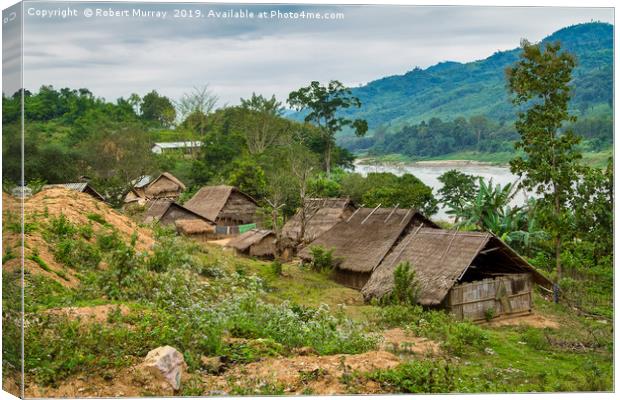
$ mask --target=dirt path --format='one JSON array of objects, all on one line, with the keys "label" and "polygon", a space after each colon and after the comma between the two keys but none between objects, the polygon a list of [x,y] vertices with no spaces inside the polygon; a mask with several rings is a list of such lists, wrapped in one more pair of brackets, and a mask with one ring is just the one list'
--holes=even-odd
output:
[{"label": "dirt path", "polygon": [[543,328],[560,329],[560,324],[555,320],[543,315],[536,312],[534,312],[528,315],[512,318],[502,319],[483,324],[483,325],[491,327],[510,326],[516,326],[523,325],[532,327],[537,328]]}]

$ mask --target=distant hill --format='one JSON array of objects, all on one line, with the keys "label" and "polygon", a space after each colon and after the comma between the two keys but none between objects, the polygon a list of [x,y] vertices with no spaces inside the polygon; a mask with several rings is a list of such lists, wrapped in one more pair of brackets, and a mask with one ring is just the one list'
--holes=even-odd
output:
[{"label": "distant hill", "polygon": [[[373,81],[364,86],[352,89],[354,95],[362,100],[363,108],[346,114],[368,120],[371,130],[383,125],[390,131],[436,117],[448,121],[460,116],[483,115],[498,122],[514,120],[515,112],[506,91],[505,69],[518,60],[520,48],[498,52],[485,59],[467,63],[443,62],[425,69],[416,68],[403,75],[391,76]],[[545,38],[543,42],[560,41],[564,49],[577,56],[578,64],[574,72],[574,96],[571,106],[577,115],[611,114],[613,90],[613,26],[606,23],[593,22],[566,27]]]}]

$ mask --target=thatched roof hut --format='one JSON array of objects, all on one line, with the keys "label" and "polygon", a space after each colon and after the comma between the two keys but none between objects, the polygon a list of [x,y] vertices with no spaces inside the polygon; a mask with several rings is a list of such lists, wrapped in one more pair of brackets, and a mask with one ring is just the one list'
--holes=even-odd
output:
[{"label": "thatched roof hut", "polygon": [[156,200],[148,201],[146,211],[144,215],[144,223],[150,223],[159,221],[173,203],[173,200],[161,199]]},{"label": "thatched roof hut", "polygon": [[411,231],[393,250],[374,271],[371,277],[362,290],[365,299],[380,298],[392,291],[394,283],[394,271],[401,262],[409,262],[416,275],[421,290],[419,300],[421,305],[434,306],[442,304],[449,292],[457,283],[472,282],[508,274],[530,274],[534,282],[549,287],[552,283],[501,240],[490,233],[449,231],[440,229],[422,228]]},{"label": "thatched roof hut", "polygon": [[287,238],[294,241],[300,241],[302,218],[302,211],[305,211],[306,215],[305,229],[303,241],[307,243],[314,240],[340,222],[348,218],[354,212],[356,208],[353,202],[347,198],[311,198],[306,200],[304,209],[297,212],[284,226],[282,231],[282,235]]},{"label": "thatched roof hut", "polygon": [[181,193],[186,189],[185,185],[177,178],[168,172],[163,172],[161,175],[147,185],[144,190],[145,196],[150,199],[157,198],[178,198]]},{"label": "thatched roof hut", "polygon": [[200,215],[221,225],[229,226],[246,224],[255,222],[258,205],[256,201],[250,196],[242,192],[233,186],[221,185],[217,186],[207,186],[202,188],[189,200],[185,203],[185,207]]},{"label": "thatched roof hut", "polygon": [[151,223],[156,221],[163,225],[174,225],[180,233],[184,233],[189,234],[190,231],[197,234],[210,233],[214,232],[215,228],[215,223],[200,215],[186,208],[179,204],[167,199],[157,199],[149,202],[149,205],[144,217],[145,223]]},{"label": "thatched roof hut", "polygon": [[150,176],[143,176],[133,182],[133,187],[125,197],[124,202],[126,207],[134,205],[146,205],[150,200],[159,199],[163,199],[176,200],[186,188],[184,184],[177,178],[169,172],[164,172],[154,179]]},{"label": "thatched roof hut", "polygon": [[238,252],[258,257],[268,257],[270,258],[275,257],[276,251],[276,236],[273,231],[261,229],[252,229],[236,237],[229,242],[226,246],[236,249]]},{"label": "thatched roof hut", "polygon": [[373,270],[378,266],[395,244],[413,228],[422,224],[432,227],[437,227],[434,223],[416,210],[408,209],[384,208],[360,208],[345,220],[338,223],[300,251],[299,256],[305,260],[311,260],[311,247],[316,246],[334,250],[333,255],[340,261],[334,274],[334,279],[350,287],[361,289],[369,278]]},{"label": "thatched roof hut", "polygon": [[105,202],[105,200],[102,195],[97,192],[89,183],[85,182],[78,182],[74,183],[54,184],[44,185],[42,190],[53,188],[61,187],[69,190],[73,190],[91,195],[95,199]]}]

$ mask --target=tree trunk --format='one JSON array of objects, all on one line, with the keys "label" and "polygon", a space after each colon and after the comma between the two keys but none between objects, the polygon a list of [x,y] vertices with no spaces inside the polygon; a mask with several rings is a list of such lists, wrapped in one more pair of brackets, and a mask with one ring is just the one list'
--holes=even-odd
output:
[{"label": "tree trunk", "polygon": [[332,178],[331,177],[331,151],[332,147],[331,140],[328,139],[326,145],[325,160],[326,174],[328,179]]},{"label": "tree trunk", "polygon": [[[559,283],[562,278],[561,251],[561,234],[559,230],[556,230],[554,242],[555,244],[556,268],[556,273],[557,275],[556,280],[556,284],[559,288]],[[555,209],[556,215],[559,219],[560,215],[560,198],[556,188],[555,195]],[[556,303],[558,300],[557,295],[555,299]]]}]

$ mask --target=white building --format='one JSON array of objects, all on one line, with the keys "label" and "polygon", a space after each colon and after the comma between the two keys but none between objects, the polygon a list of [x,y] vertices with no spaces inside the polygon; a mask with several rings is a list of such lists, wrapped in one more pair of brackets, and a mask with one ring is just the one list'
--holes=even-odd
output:
[{"label": "white building", "polygon": [[156,154],[160,154],[171,151],[179,151],[183,153],[191,153],[194,149],[198,149],[204,144],[200,141],[180,141],[178,142],[163,142],[155,143],[152,148],[152,152]]}]

